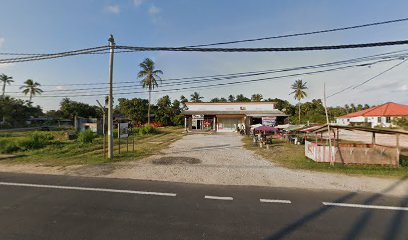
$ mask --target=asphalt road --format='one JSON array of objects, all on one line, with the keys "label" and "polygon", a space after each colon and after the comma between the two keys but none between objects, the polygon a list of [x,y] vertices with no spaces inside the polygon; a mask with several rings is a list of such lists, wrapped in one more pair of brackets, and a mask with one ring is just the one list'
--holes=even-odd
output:
[{"label": "asphalt road", "polygon": [[[378,194],[366,194],[350,192],[318,191],[309,191],[297,189],[203,185],[133,180],[78,177],[0,173],[0,239],[182,239],[408,239],[408,198],[403,199],[388,197]],[[384,192],[396,186],[391,186]]]}]

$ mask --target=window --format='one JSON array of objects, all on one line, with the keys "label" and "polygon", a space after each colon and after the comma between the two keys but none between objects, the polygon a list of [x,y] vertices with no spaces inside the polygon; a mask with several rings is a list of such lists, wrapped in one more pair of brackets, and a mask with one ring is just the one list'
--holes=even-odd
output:
[{"label": "window", "polygon": [[386,123],[391,123],[391,117],[386,117]]},{"label": "window", "polygon": [[381,123],[382,122],[382,118],[380,117],[378,117],[377,120],[378,123]]}]

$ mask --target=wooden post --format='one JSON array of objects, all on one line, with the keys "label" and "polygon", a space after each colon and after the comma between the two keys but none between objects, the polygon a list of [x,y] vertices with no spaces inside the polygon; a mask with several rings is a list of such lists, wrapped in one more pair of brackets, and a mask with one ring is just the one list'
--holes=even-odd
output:
[{"label": "wooden post", "polygon": [[120,139],[121,141],[120,134],[120,123],[118,123],[118,148],[119,146],[118,151],[119,155],[121,150]]},{"label": "wooden post", "polygon": [[126,139],[126,151],[127,153],[129,149],[128,148],[128,136]]},{"label": "wooden post", "polygon": [[134,135],[132,135],[133,149],[132,149],[134,153],[135,149],[135,142]]},{"label": "wooden post", "polygon": [[399,167],[400,150],[400,134],[396,134],[396,147],[397,153],[396,166]]},{"label": "wooden post", "polygon": [[376,132],[372,132],[372,144],[375,145],[376,144],[375,133]]}]

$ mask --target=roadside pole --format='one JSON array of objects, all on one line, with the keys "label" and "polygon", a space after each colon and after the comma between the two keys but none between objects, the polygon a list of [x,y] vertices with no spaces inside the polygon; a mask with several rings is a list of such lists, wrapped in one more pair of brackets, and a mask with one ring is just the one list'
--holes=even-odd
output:
[{"label": "roadside pole", "polygon": [[115,44],[114,40],[113,35],[110,35],[110,38],[108,39],[110,48],[110,55],[109,76],[109,89],[108,110],[108,157],[109,159],[113,159],[113,109],[113,89],[112,91],[113,83],[113,70],[114,50]]},{"label": "roadside pole", "polygon": [[106,124],[106,110],[104,106],[103,107],[97,99],[96,101],[100,107],[103,113],[103,130],[102,128],[103,136],[103,153],[105,159],[106,157],[106,134],[105,130]]},{"label": "roadside pole", "polygon": [[331,136],[330,129],[330,125],[329,121],[327,108],[326,101],[326,91],[325,82],[324,84],[324,104],[326,119],[327,126],[328,130],[329,144],[329,155],[330,165],[334,165],[332,150]]}]

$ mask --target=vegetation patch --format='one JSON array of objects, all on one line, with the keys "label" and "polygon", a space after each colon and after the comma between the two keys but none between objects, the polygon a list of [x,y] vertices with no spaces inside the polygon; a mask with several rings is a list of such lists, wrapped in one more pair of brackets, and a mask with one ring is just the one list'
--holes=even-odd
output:
[{"label": "vegetation patch", "polygon": [[252,140],[249,136],[242,139],[245,148],[252,151],[266,159],[285,167],[293,169],[301,169],[314,171],[327,172],[355,175],[364,175],[386,177],[408,177],[408,167],[406,164],[408,157],[408,149],[401,150],[401,163],[399,168],[383,166],[367,165],[350,165],[336,164],[333,166],[327,163],[317,163],[305,157],[304,150],[304,145],[296,145],[279,140],[274,140],[273,144],[271,144],[269,149],[262,148],[252,145]]},{"label": "vegetation patch", "polygon": [[[12,152],[19,157],[17,158],[0,161],[7,164],[20,163],[39,163],[51,166],[62,166],[84,164],[97,164],[121,161],[129,161],[138,160],[158,153],[162,150],[166,148],[174,141],[184,136],[182,128],[174,127],[160,128],[160,131],[155,130],[143,131],[151,134],[136,135],[130,136],[127,140],[114,138],[114,160],[106,159],[103,149],[103,137],[92,134],[86,132],[79,134],[77,139],[71,140],[64,138],[65,132],[61,131],[38,132],[28,133],[30,132],[11,133],[6,137],[0,137],[0,153]],[[156,144],[153,142],[162,142],[162,144]],[[119,152],[119,140],[120,142],[120,155]]]}]

